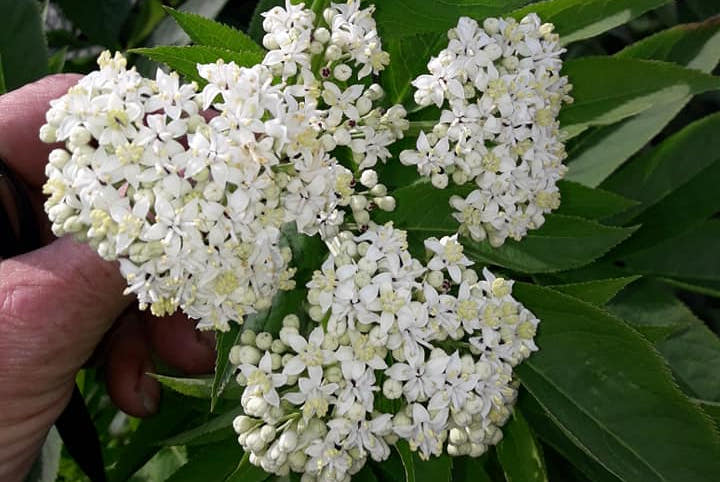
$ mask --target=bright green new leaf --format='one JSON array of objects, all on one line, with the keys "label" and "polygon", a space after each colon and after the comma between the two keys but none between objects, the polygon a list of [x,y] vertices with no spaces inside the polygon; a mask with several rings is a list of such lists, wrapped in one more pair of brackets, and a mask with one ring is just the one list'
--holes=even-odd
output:
[{"label": "bright green new leaf", "polygon": [[602,225],[596,222],[576,217],[557,215],[548,215],[542,228],[532,231],[520,241],[508,240],[499,248],[491,247],[488,242],[478,243],[467,239],[463,240],[466,254],[477,261],[497,265],[524,273],[547,273],[568,270],[586,265],[599,258],[632,234],[635,228],[625,228]]},{"label": "bright green new leaf", "polygon": [[[686,96],[679,100],[655,106],[640,114],[624,120],[617,124],[598,128],[584,137],[569,152],[569,170],[566,178],[591,186],[597,186],[614,171],[655,137],[683,108],[690,100],[692,96]],[[669,61],[708,73],[720,62],[720,20],[712,19],[698,24],[679,25],[642,40],[619,52],[615,57]]]},{"label": "bright green new leaf", "polygon": [[[149,374],[163,385],[183,395],[195,398],[208,399],[211,397],[213,382],[213,378],[209,377],[187,378],[173,377],[156,374]],[[223,396],[230,399],[240,399],[239,389],[235,391],[225,390]]]},{"label": "bright green new leaf", "polygon": [[192,13],[173,9],[169,7],[165,7],[165,9],[188,35],[195,44],[221,48],[238,52],[255,52],[260,55],[264,54],[263,49],[254,41],[244,33],[232,27],[208,18]]},{"label": "bright green new leaf", "polygon": [[468,16],[481,20],[487,17],[504,15],[516,8],[527,4],[530,0],[443,0],[436,2],[425,0],[382,0],[374,2],[376,8],[375,17],[381,37],[385,39],[432,32],[444,32],[457,25],[459,16]]},{"label": "bright green new leaf", "polygon": [[563,74],[568,76],[574,87],[572,92],[575,102],[564,107],[560,115],[561,127],[577,133],[585,128],[596,125],[608,125],[645,111],[658,104],[662,104],[682,99],[690,95],[720,88],[720,78],[665,62],[613,57],[586,57],[565,62]]},{"label": "bright green new leaf", "polygon": [[34,0],[0,0],[0,12],[3,12],[2,26],[0,30],[0,59],[2,60],[0,78],[4,78],[0,86],[2,91],[9,91],[42,77],[48,72],[47,67],[48,53],[38,3]]},{"label": "bright green new leaf", "polygon": [[189,457],[188,462],[177,470],[166,482],[224,482],[232,472],[243,455],[242,447],[233,440],[213,444],[203,447]]},{"label": "bright green new leaf", "polygon": [[[190,42],[190,38],[180,27],[175,20],[170,17],[166,17],[158,26],[146,42],[145,45],[152,46],[177,45],[185,45]],[[215,18],[229,1],[227,0],[187,0],[179,6],[178,10],[184,12],[191,12],[207,18]]]},{"label": "bright green new leaf", "polygon": [[597,307],[549,289],[517,282],[513,294],[542,321],[536,341],[541,350],[515,369],[521,382],[563,430],[587,453],[620,479],[627,481],[677,481],[713,482],[720,471],[720,438],[707,418],[675,385],[665,364],[648,342],[625,323]]},{"label": "bright green new leaf", "polygon": [[116,49],[120,47],[119,39],[122,28],[133,6],[130,0],[56,0],[66,17],[87,36],[90,40],[106,47]]},{"label": "bright green new leaf", "polygon": [[186,47],[175,46],[131,49],[129,52],[141,54],[155,61],[167,64],[172,69],[185,76],[190,80],[195,81],[200,85],[206,84],[206,80],[200,77],[197,70],[197,64],[213,63],[220,59],[229,62],[234,62],[240,66],[253,66],[262,61],[263,55],[255,51],[238,52],[218,47],[195,45]]},{"label": "bright green new leaf", "polygon": [[640,278],[640,276],[630,276],[628,277],[607,279],[551,286],[553,289],[598,306],[603,306],[615,297],[621,291],[627,286]]},{"label": "bright green new leaf", "polygon": [[543,21],[554,24],[562,44],[566,45],[573,42],[593,37],[626,23],[648,11],[660,7],[671,0],[548,0],[532,4],[511,14],[518,19],[530,13],[537,13]]},{"label": "bright green new leaf", "polygon": [[235,439],[235,434],[232,424],[234,419],[238,416],[243,414],[242,406],[239,403],[237,407],[212,419],[205,423],[169,438],[162,440],[159,444],[164,446],[205,444],[226,439]]},{"label": "bright green new leaf", "polygon": [[542,451],[526,420],[519,411],[515,410],[511,418],[503,428],[503,438],[496,448],[498,459],[502,467],[507,482],[547,482],[548,478]]},{"label": "bright green new leaf", "polygon": [[405,474],[405,482],[416,482],[415,462],[415,458],[406,440],[402,439],[395,444],[395,448],[400,456]]},{"label": "bright green new leaf", "polygon": [[583,218],[601,220],[624,212],[632,207],[638,205],[636,201],[620,196],[615,193],[599,189],[595,189],[570,181],[561,181],[557,184],[560,189],[562,202],[559,209],[555,211],[555,214],[583,217]]}]

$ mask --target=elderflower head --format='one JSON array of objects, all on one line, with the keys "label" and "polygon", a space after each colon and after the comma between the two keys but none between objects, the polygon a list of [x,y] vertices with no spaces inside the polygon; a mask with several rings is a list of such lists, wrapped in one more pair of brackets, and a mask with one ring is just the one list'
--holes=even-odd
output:
[{"label": "elderflower head", "polygon": [[560,56],[564,51],[550,25],[543,25],[537,15],[530,14],[518,23],[513,19],[486,19],[481,27],[476,20],[465,17],[449,33],[449,45],[428,63],[429,72],[414,80],[416,102],[422,106],[435,105],[442,110],[439,122],[430,133],[421,132],[415,149],[402,152],[399,158],[403,164],[416,166],[421,175],[431,178],[434,187],[444,188],[450,179],[459,184],[473,181],[477,188],[464,198],[454,195],[450,204],[457,210],[455,217],[474,240],[488,239],[493,246],[500,246],[508,237],[518,240],[544,223],[544,215],[559,207],[560,195],[556,184],[567,171],[562,162],[566,156],[557,119],[562,104],[572,100],[568,95],[571,87],[561,74],[562,62]]},{"label": "elderflower head", "polygon": [[[100,70],[85,77],[62,98],[52,102],[41,136],[45,142],[65,142],[64,148],[53,151],[47,168],[46,207],[56,235],[72,234],[93,246],[104,259],[119,260],[121,270],[142,308],[149,306],[155,315],[169,314],[180,308],[203,328],[229,329],[229,322],[268,308],[276,291],[294,288],[290,248],[283,246],[282,232],[291,222],[299,233],[332,239],[337,233],[348,209],[359,225],[368,224],[370,207],[393,210],[395,201],[376,185],[371,189],[357,182],[370,167],[389,158],[388,146],[401,137],[408,124],[402,106],[386,109],[378,103],[384,95],[381,86],[360,81],[370,73],[378,73],[387,63],[370,8],[360,9],[359,0],[340,5],[332,4],[326,11],[327,27],[318,27],[313,11],[289,2],[265,14],[266,44],[269,50],[262,64],[248,68],[221,61],[196,66],[206,85],[201,91],[195,83],[181,85],[177,74],[158,71],[155,79],[145,79],[133,69],[127,70],[125,57],[103,53],[99,59]],[[335,158],[337,146],[349,148],[359,177]],[[211,107],[218,114],[208,121],[198,113]]]},{"label": "elderflower head", "polygon": [[[430,259],[427,267],[408,252],[407,233],[392,226],[371,224],[363,235],[340,232],[330,255],[308,284],[308,302],[312,328],[307,338],[299,328],[295,314],[285,318],[278,340],[287,350],[269,373],[267,354],[261,361],[259,335],[241,336],[241,344],[233,348],[230,361],[240,364],[239,384],[244,387],[242,402],[246,414],[237,418],[235,425],[239,442],[250,455],[251,462],[278,476],[294,470],[309,480],[347,480],[370,459],[380,461],[389,458],[390,445],[403,438],[423,459],[442,454],[479,456],[502,437],[501,427],[510,415],[517,393],[517,385],[511,369],[536,349],[533,339],[539,321],[512,297],[512,283],[484,270],[482,280],[470,267],[454,237],[432,238],[424,242]],[[278,405],[267,404],[266,395],[276,390],[283,394]],[[432,274],[442,277],[436,288],[429,281]],[[256,361],[252,366],[239,363],[248,357]],[[257,389],[257,378],[262,379],[262,390]]]}]

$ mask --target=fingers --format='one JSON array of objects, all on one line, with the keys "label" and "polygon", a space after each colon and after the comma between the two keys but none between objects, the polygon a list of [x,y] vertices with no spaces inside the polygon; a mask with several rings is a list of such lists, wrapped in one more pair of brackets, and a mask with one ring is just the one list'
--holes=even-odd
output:
[{"label": "fingers", "polygon": [[87,359],[106,331],[123,311],[132,299],[122,294],[126,284],[115,264],[104,261],[89,247],[65,237],[31,253],[0,261],[0,366],[6,374],[8,369],[17,368],[22,373],[28,370],[42,370],[45,376],[64,377],[72,377]]},{"label": "fingers", "polygon": [[45,122],[45,113],[48,109],[50,100],[60,97],[82,77],[76,74],[59,74],[46,77],[1,96],[0,101],[0,155],[19,176],[31,186],[41,186],[45,180],[44,169],[48,155],[53,146],[42,143],[38,138],[39,129]]},{"label": "fingers", "polygon": [[112,399],[119,408],[130,415],[141,417],[153,414],[157,409],[159,402],[161,390],[159,383],[147,374],[154,372],[150,343],[140,320],[135,312],[131,310],[120,320],[121,324],[110,340],[106,375],[108,392]]},{"label": "fingers", "polygon": [[146,312],[143,316],[148,324],[148,330],[152,346],[156,353],[165,361],[188,374],[200,374],[212,372],[215,359],[215,342],[213,333],[199,331],[194,328],[195,323],[179,312],[168,317],[158,318]]}]

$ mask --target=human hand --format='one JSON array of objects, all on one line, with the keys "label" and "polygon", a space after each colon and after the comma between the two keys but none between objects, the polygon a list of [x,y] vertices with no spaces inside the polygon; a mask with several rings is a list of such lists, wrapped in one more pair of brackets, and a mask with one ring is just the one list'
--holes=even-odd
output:
[{"label": "human hand", "polygon": [[[0,261],[0,481],[22,480],[29,469],[48,431],[69,400],[77,371],[87,362],[100,343],[99,357],[106,359],[108,392],[120,409],[134,416],[147,416],[156,410],[160,394],[158,382],[144,374],[153,370],[152,356],[153,352],[170,364],[189,374],[205,373],[212,369],[214,358],[213,338],[195,331],[193,322],[178,314],[164,318],[155,318],[130,307],[134,299],[122,294],[125,284],[115,264],[104,261],[87,246],[67,238],[55,239],[49,231],[43,210],[41,189],[45,180],[44,169],[48,154],[53,147],[39,142],[38,133],[51,99],[59,97],[80,78],[75,75],[57,75],[47,77],[0,97],[0,156],[29,189],[38,222],[43,226],[45,246],[29,253]],[[0,189],[0,203],[12,202]]]}]

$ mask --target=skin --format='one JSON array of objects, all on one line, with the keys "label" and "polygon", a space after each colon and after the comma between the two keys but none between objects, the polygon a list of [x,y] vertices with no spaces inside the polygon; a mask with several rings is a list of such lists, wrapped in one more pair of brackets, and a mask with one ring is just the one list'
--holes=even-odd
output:
[{"label": "skin", "polygon": [[[11,482],[23,480],[38,453],[48,431],[69,400],[77,373],[91,358],[106,363],[108,393],[120,409],[134,416],[149,416],[157,410],[161,390],[157,382],[145,373],[154,371],[153,353],[188,374],[206,373],[212,370],[214,358],[213,337],[195,331],[193,322],[178,314],[163,318],[156,318],[136,310],[133,298],[122,295],[125,284],[116,264],[104,261],[87,246],[66,238],[56,239],[47,231],[45,246],[33,252],[0,261],[0,480]],[[30,189],[39,221],[48,229],[42,209],[43,196],[40,189],[45,181],[44,168],[48,154],[53,147],[40,142],[37,135],[50,101],[64,94],[81,77],[70,74],[50,76],[6,94],[0,97],[0,156]]]}]

